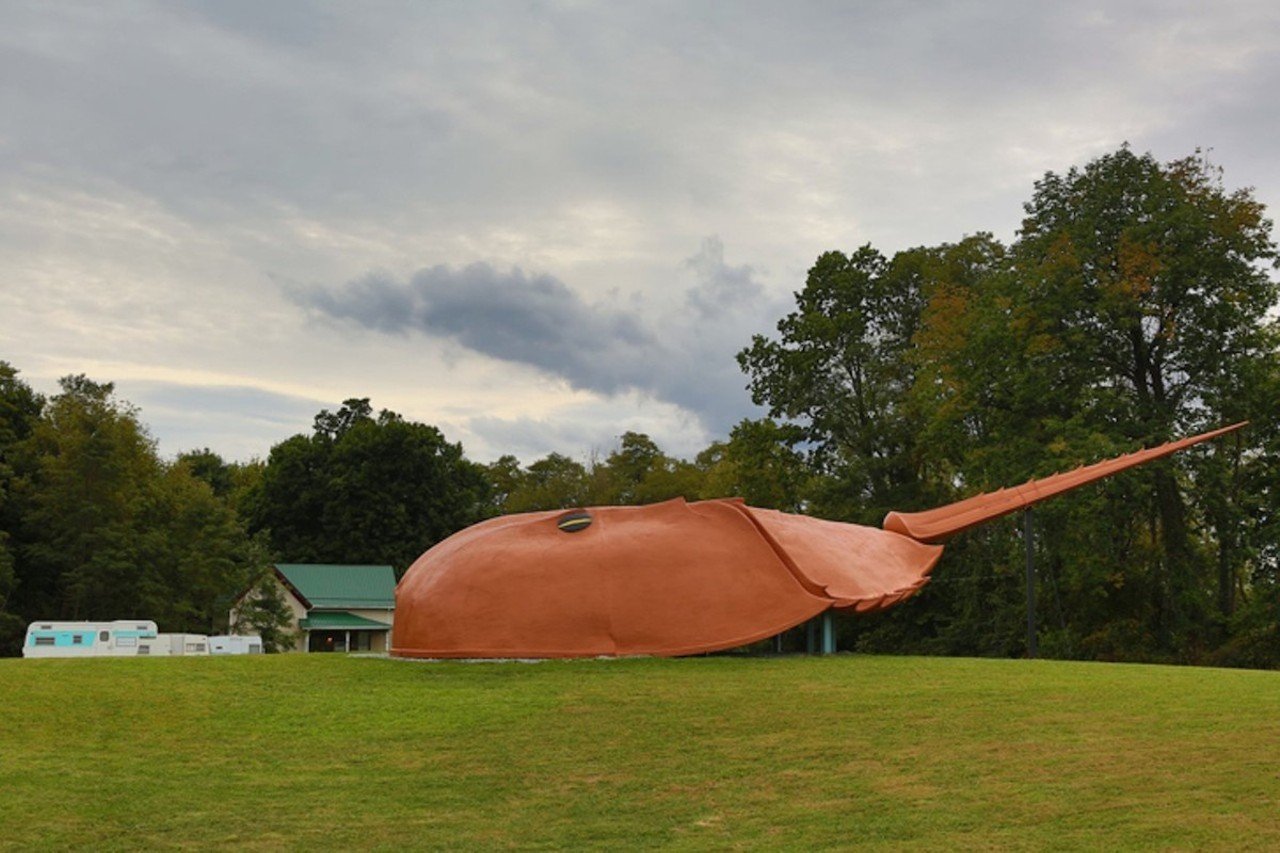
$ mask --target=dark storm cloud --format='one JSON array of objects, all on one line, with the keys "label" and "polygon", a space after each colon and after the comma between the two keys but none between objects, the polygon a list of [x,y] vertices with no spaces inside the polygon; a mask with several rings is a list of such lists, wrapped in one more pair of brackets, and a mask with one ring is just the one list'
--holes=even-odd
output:
[{"label": "dark storm cloud", "polygon": [[641,385],[649,363],[662,347],[633,312],[603,304],[588,304],[555,277],[528,274],[516,267],[503,272],[481,262],[460,269],[442,266],[423,269],[404,282],[374,274],[334,292],[293,290],[291,297],[297,302],[335,318],[352,320],[363,326],[385,332],[415,331],[454,341],[470,350],[502,360],[525,364],[564,378],[574,387],[611,394]]},{"label": "dark storm cloud", "polygon": [[770,303],[750,267],[725,264],[721,240],[712,236],[684,266],[694,272],[698,283],[686,291],[684,303],[647,313],[631,302],[612,300],[588,302],[554,276],[529,274],[520,269],[499,270],[487,264],[475,264],[459,269],[441,265],[421,270],[406,281],[375,273],[335,290],[291,288],[287,293],[294,302],[331,318],[352,321],[365,328],[386,333],[416,332],[451,341],[486,356],[531,367],[564,380],[572,387],[611,395],[634,390],[674,404],[696,415],[708,428],[721,429],[753,411],[733,356],[778,306]]}]

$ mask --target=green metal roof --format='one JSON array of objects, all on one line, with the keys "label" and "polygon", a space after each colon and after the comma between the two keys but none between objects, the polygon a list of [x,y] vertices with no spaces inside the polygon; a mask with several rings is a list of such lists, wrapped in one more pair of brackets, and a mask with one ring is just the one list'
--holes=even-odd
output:
[{"label": "green metal roof", "polygon": [[386,630],[390,629],[390,625],[343,611],[333,612],[314,612],[306,618],[299,620],[299,627],[305,630]]},{"label": "green metal roof", "polygon": [[393,608],[396,582],[394,571],[389,565],[278,564],[274,567],[310,608],[330,609]]}]

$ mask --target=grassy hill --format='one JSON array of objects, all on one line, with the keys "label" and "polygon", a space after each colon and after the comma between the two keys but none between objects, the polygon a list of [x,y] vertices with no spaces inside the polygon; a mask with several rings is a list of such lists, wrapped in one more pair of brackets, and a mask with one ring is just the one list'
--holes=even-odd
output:
[{"label": "grassy hill", "polygon": [[1280,673],[1053,662],[870,657],[649,660],[474,664],[297,655],[246,658],[0,661],[0,828],[0,846],[130,848],[154,845],[341,848],[378,846],[459,847],[844,847],[858,842],[885,847],[1280,847]]}]

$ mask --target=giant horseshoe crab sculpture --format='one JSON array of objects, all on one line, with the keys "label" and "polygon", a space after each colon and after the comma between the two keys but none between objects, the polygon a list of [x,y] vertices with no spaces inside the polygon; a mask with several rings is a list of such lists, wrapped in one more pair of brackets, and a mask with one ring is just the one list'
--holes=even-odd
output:
[{"label": "giant horseshoe crab sculpture", "polygon": [[738,499],[686,503],[682,498],[648,506],[614,506],[502,516],[476,524],[435,545],[412,565],[397,587],[392,655],[408,657],[562,657],[630,655],[676,656],[728,649],[772,636],[829,610],[870,614],[902,602],[924,586],[950,536],[1059,494],[1243,427],[1242,423],[923,512],[890,512],[879,529],[750,507]]}]

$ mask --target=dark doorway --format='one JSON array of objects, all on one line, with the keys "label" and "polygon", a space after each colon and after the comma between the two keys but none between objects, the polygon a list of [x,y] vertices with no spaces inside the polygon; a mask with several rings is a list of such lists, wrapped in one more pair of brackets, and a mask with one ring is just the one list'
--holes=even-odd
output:
[{"label": "dark doorway", "polygon": [[345,631],[311,631],[309,635],[308,652],[340,652],[345,651]]},{"label": "dark doorway", "polygon": [[370,651],[372,647],[372,639],[375,632],[363,630],[346,630],[326,631],[314,630],[309,632],[308,647],[308,652]]}]

